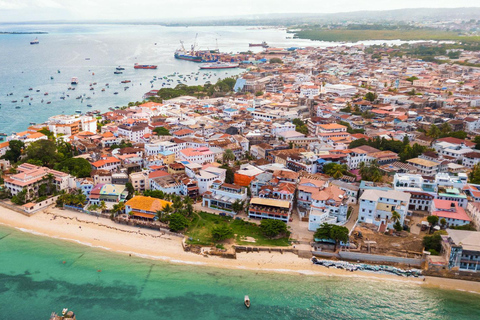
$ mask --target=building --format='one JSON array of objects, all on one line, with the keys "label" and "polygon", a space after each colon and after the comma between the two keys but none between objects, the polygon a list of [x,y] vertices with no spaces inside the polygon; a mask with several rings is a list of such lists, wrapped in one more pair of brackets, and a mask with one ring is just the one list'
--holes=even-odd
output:
[{"label": "building", "polygon": [[360,198],[359,216],[357,221],[366,223],[375,224],[382,231],[388,228],[393,228],[394,222],[392,218],[392,214],[395,210],[400,216],[399,222],[403,226],[405,218],[407,214],[408,206],[410,199],[410,194],[398,191],[385,191],[370,189],[364,191]]},{"label": "building", "polygon": [[247,201],[247,191],[245,187],[240,186],[233,184],[223,183],[220,181],[214,181],[211,186],[210,190],[203,194],[203,201],[202,205],[206,207],[215,209],[220,210],[225,210],[233,213],[232,204],[237,201]]},{"label": "building", "polygon": [[128,200],[125,204],[125,213],[135,218],[151,220],[155,219],[157,212],[162,211],[167,204],[171,206],[174,204],[171,202],[155,198],[143,196],[136,196]]},{"label": "building", "polygon": [[[46,186],[41,188],[48,189],[50,184],[57,191],[62,191],[76,188],[76,178],[66,173],[50,169],[45,167],[41,167],[26,163],[19,165],[16,174],[4,178],[4,185],[5,189],[10,195],[14,196],[23,191],[24,189],[26,191],[25,200],[31,200],[39,196],[39,190],[42,185]],[[51,193],[54,190],[50,190]]]},{"label": "building", "polygon": [[106,157],[103,157],[99,160],[92,163],[91,164],[93,170],[100,170],[115,171],[119,169],[121,165],[121,161],[118,159],[114,157],[110,157],[104,156]]},{"label": "building", "polygon": [[340,96],[351,96],[355,95],[358,91],[356,87],[348,85],[340,84],[326,84],[324,88],[325,93],[331,93],[336,94]]},{"label": "building", "polygon": [[442,235],[442,254],[448,262],[448,268],[451,269],[463,271],[476,272],[480,271],[480,232],[474,231],[447,229],[448,235]]},{"label": "building", "polygon": [[440,167],[440,163],[420,158],[415,158],[407,160],[407,162],[415,167],[421,174],[429,176],[433,176],[437,173],[439,172]]},{"label": "building", "polygon": [[118,135],[124,137],[130,141],[135,142],[141,142],[145,134],[151,133],[150,129],[149,129],[147,124],[141,123],[138,124],[130,126],[128,125],[119,125],[118,128]]},{"label": "building", "polygon": [[181,160],[185,160],[191,163],[195,163],[202,164],[214,162],[214,153],[210,151],[211,150],[207,147],[202,147],[198,148],[187,148],[179,151],[179,157]]},{"label": "building", "polygon": [[432,201],[432,205],[430,213],[432,215],[438,216],[439,220],[444,219],[446,220],[446,226],[451,227],[460,226],[469,224],[471,221],[470,217],[466,213],[464,208],[460,207],[456,201],[443,200],[439,199],[435,199]]},{"label": "building", "polygon": [[251,199],[248,211],[249,218],[262,219],[271,219],[280,220],[286,223],[290,220],[290,218],[292,207],[290,201],[283,200],[269,199],[256,197]]}]

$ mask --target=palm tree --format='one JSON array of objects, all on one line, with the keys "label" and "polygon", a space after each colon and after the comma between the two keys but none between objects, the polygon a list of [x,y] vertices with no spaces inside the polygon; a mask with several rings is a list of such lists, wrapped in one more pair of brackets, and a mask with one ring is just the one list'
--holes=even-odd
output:
[{"label": "palm tree", "polygon": [[391,218],[393,221],[395,223],[400,220],[401,216],[400,215],[397,211],[393,211],[392,214]]},{"label": "palm tree", "polygon": [[115,216],[118,214],[124,213],[123,212],[125,208],[125,203],[122,201],[113,206],[112,214]]},{"label": "palm tree", "polygon": [[100,207],[102,214],[107,208],[105,201],[101,201],[100,204],[99,209]]},{"label": "palm tree", "polygon": [[169,203],[168,203],[163,207],[162,211],[163,211],[165,215],[169,215],[173,210]]},{"label": "palm tree", "polygon": [[226,162],[235,160],[235,156],[232,150],[230,149],[226,149],[224,152],[223,156],[223,160],[224,164]]}]

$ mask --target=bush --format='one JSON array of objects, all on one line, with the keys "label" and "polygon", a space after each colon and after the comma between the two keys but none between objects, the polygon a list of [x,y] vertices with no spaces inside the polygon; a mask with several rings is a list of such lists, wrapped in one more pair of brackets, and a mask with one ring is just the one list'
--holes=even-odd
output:
[{"label": "bush", "polygon": [[176,232],[182,231],[183,230],[188,227],[188,223],[189,225],[187,218],[181,214],[177,213],[173,213],[172,215],[171,213],[169,225],[171,231]]},{"label": "bush", "polygon": [[212,232],[212,238],[216,241],[220,241],[231,238],[234,236],[234,233],[232,229],[226,225],[221,225],[217,227],[215,227],[213,228],[211,234]]}]

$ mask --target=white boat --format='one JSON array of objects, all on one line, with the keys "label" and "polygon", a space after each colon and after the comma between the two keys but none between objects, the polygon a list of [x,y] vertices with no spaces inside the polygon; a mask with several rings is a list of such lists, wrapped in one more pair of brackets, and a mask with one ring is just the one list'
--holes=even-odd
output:
[{"label": "white boat", "polygon": [[250,300],[248,295],[245,295],[244,299],[244,303],[247,308],[250,308]]},{"label": "white boat", "polygon": [[72,85],[74,85],[78,84],[78,78],[76,77],[72,77],[71,82]]}]

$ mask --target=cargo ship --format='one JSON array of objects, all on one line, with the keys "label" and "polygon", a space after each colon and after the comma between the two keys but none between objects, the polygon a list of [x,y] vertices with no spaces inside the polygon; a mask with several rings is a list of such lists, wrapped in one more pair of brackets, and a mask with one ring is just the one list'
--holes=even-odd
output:
[{"label": "cargo ship", "polygon": [[267,48],[268,46],[268,44],[264,41],[261,43],[249,43],[249,47],[260,47]]},{"label": "cargo ship", "polygon": [[134,65],[134,69],[157,69],[157,66],[155,65],[140,65],[136,63]]},{"label": "cargo ship", "polygon": [[202,62],[202,58],[201,56],[197,56],[193,53],[189,53],[182,50],[177,50],[174,55],[175,58],[177,59],[190,61],[197,62]]},{"label": "cargo ship", "polygon": [[239,64],[231,63],[226,63],[219,62],[215,63],[203,64],[204,65],[200,66],[200,69],[225,69],[236,68],[240,65]]}]

